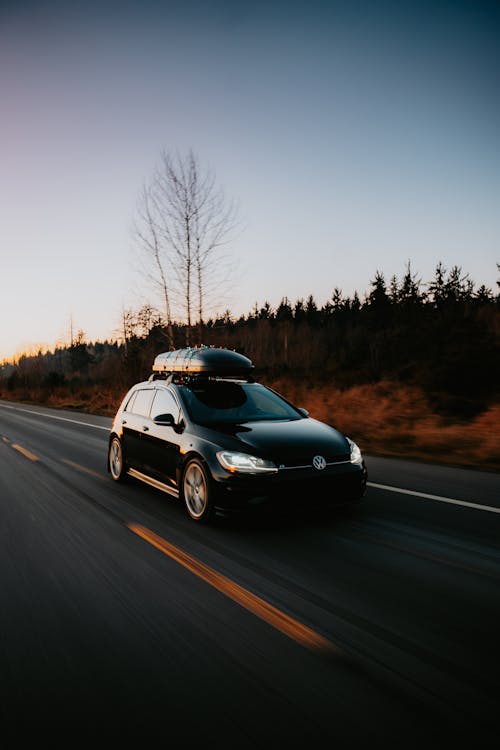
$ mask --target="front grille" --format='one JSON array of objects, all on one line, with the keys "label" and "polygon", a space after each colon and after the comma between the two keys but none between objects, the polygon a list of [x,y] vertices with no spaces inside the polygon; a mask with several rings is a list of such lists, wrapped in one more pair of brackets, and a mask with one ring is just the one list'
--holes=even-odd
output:
[{"label": "front grille", "polygon": [[323,502],[336,499],[343,500],[348,498],[361,496],[363,492],[364,481],[359,472],[349,472],[338,474],[339,475],[326,474],[322,472],[315,472],[314,476],[310,475],[306,478],[296,475],[292,472],[283,472],[281,476],[283,480],[275,485],[271,496],[276,499],[284,499],[296,498],[302,502],[310,503],[314,499]]},{"label": "front grille", "polygon": [[[290,459],[290,458],[279,461],[276,462],[279,470],[282,471],[292,470],[309,469],[313,468],[313,461],[314,455],[309,455],[311,456]],[[342,455],[328,456],[323,456],[325,459],[327,467],[346,463],[350,463],[350,456],[347,454],[340,454]]]}]

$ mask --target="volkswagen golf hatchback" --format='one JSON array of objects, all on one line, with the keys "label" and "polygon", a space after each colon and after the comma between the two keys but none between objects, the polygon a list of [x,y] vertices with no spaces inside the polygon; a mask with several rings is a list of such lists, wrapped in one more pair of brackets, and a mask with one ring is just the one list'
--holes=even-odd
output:
[{"label": "volkswagen golf hatchback", "polygon": [[358,447],[353,441],[332,427],[314,419],[273,390],[254,381],[252,361],[236,352],[208,347],[169,351],[155,358],[151,379],[133,386],[125,396],[115,416],[109,437],[108,468],[113,480],[118,481],[133,477],[182,500],[190,517],[196,522],[206,522],[218,511],[229,512],[252,504],[269,502],[278,503],[286,513],[291,501],[307,504],[313,500],[324,506],[357,502],[365,492],[367,473],[364,460]]}]

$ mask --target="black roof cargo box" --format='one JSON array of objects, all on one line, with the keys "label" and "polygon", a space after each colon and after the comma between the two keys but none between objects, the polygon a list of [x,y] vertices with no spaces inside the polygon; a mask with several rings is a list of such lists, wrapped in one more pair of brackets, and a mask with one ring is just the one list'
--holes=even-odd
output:
[{"label": "black roof cargo box", "polygon": [[153,373],[181,373],[187,375],[198,375],[235,377],[239,376],[248,377],[254,368],[250,359],[237,352],[227,349],[204,346],[192,347],[162,353],[156,356],[153,366]]}]

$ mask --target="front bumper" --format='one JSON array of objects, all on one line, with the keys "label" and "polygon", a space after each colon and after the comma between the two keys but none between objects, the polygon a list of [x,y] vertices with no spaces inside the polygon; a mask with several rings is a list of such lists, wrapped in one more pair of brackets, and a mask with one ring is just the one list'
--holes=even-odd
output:
[{"label": "front bumper", "polygon": [[233,474],[214,477],[216,493],[216,506],[225,510],[235,509],[261,502],[280,502],[291,500],[305,505],[316,503],[331,505],[337,503],[342,504],[360,499],[366,490],[367,472],[364,462],[360,465],[348,463],[330,466],[321,472],[312,468],[300,469],[280,469],[277,473],[268,475]]}]

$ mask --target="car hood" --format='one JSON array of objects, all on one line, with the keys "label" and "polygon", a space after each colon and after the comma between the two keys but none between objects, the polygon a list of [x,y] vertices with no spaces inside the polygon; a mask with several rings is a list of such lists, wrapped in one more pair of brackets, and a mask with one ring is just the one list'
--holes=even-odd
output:
[{"label": "car hood", "polygon": [[321,455],[328,461],[350,460],[350,448],[347,439],[337,430],[312,418],[301,419],[285,421],[247,422],[243,424],[220,425],[210,429],[213,437],[220,436],[213,441],[230,450],[238,450],[267,458],[282,466],[310,465],[314,456]]}]

